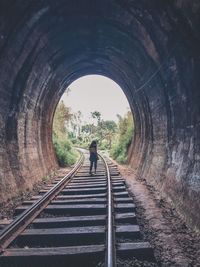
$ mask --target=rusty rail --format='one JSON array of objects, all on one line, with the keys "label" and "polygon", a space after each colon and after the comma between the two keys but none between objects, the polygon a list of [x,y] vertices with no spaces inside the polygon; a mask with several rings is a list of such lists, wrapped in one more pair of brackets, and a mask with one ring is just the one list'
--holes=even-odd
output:
[{"label": "rusty rail", "polygon": [[99,155],[102,159],[106,167],[107,179],[108,186],[107,193],[108,198],[107,203],[108,212],[107,225],[107,230],[106,243],[107,241],[106,248],[107,248],[106,255],[105,264],[106,262],[106,267],[115,267],[116,265],[116,257],[115,238],[115,233],[114,228],[115,230],[114,223],[114,208],[112,196],[112,191],[111,178],[109,168],[107,163],[103,156],[99,154]]},{"label": "rusty rail", "polygon": [[2,253],[17,236],[33,221],[50,202],[66,185],[82,165],[84,158],[83,153],[80,152],[80,158],[77,163],[71,171],[59,182],[51,189],[46,193],[29,208],[26,210],[19,216],[10,224],[3,230],[0,236],[0,253]]}]

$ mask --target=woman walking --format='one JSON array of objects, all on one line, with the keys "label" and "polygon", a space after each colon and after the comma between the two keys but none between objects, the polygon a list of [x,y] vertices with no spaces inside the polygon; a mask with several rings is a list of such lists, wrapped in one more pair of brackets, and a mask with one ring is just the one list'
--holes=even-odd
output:
[{"label": "woman walking", "polygon": [[89,156],[90,164],[90,173],[92,176],[93,172],[92,174],[93,164],[94,166],[94,170],[96,175],[97,163],[98,158],[97,147],[97,143],[96,141],[92,141],[92,142],[89,147],[90,157]]}]

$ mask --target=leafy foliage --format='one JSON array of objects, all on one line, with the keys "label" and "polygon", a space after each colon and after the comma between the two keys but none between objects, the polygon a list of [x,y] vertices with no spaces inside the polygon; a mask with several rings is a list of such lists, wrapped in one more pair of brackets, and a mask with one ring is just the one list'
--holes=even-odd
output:
[{"label": "leafy foliage", "polygon": [[57,106],[54,116],[53,125],[53,131],[57,136],[61,135],[65,135],[67,132],[66,126],[66,122],[69,122],[71,119],[73,115],[70,113],[70,109],[67,107],[65,105],[63,101],[61,101]]},{"label": "leafy foliage", "polygon": [[77,113],[71,114],[70,109],[66,106],[62,100],[58,105],[55,113],[53,127],[53,141],[58,161],[61,166],[71,165],[76,161],[77,155],[72,146],[72,144],[83,147],[88,148],[88,146],[92,140],[97,140],[98,144],[98,148],[105,150],[109,150],[112,157],[121,163],[125,163],[127,160],[127,153],[132,139],[134,128],[132,115],[130,111],[123,117],[118,114],[118,124],[111,120],[103,120],[100,111],[95,111],[91,112],[91,116],[94,120],[94,123],[83,123],[82,120],[83,117],[81,112],[79,110]]},{"label": "leafy foliage", "polygon": [[77,156],[77,152],[73,150],[71,142],[66,137],[62,139],[59,138],[55,135],[53,135],[53,142],[57,158],[58,162],[61,167],[73,165],[76,161],[78,154]]},{"label": "leafy foliage", "polygon": [[69,122],[72,117],[72,115],[69,108],[65,106],[64,102],[62,100],[58,105],[55,112],[53,124],[53,142],[55,150],[55,151],[59,165],[63,167],[65,166],[69,166],[75,163],[77,158],[78,154],[72,147],[72,145],[68,137],[66,126],[66,123]]},{"label": "leafy foliage", "polygon": [[111,150],[111,156],[115,159],[120,163],[126,163],[127,159],[127,155],[128,149],[131,143],[132,138],[134,129],[133,120],[131,112],[129,111],[123,119],[121,116],[118,116],[119,120],[118,129],[118,134],[116,138],[116,141],[113,146]]},{"label": "leafy foliage", "polygon": [[113,121],[111,120],[107,120],[105,121],[101,119],[101,113],[97,111],[93,111],[95,112],[91,112],[92,118],[96,119],[96,125],[92,124],[86,124],[82,126],[82,135],[85,136],[84,142],[85,140],[88,144],[89,143],[93,140],[97,140],[99,148],[104,149],[110,149],[112,145],[112,142],[113,136],[116,132],[117,128],[117,124]]}]

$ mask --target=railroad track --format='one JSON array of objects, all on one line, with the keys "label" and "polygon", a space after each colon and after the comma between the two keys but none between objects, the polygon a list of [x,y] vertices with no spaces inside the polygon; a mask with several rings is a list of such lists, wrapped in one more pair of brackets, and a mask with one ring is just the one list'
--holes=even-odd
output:
[{"label": "railroad track", "polygon": [[33,197],[28,201],[24,201],[22,206],[18,207],[15,211],[17,218],[2,231],[0,237],[0,266],[4,267],[28,267],[35,266],[39,267],[64,266],[88,266],[121,266],[116,263],[134,257],[142,261],[154,261],[153,251],[149,243],[143,241],[139,227],[137,223],[135,212],[135,206],[132,199],[129,195],[124,182],[117,168],[111,161],[100,156],[97,173],[93,176],[88,175],[89,165],[88,154],[85,150],[79,161],[71,172],[64,177],[57,178],[52,184],[41,190],[39,195]]}]

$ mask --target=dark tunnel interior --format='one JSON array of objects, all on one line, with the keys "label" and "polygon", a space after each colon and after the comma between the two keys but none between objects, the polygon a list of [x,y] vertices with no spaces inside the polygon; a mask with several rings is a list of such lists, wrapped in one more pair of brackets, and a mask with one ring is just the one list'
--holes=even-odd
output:
[{"label": "dark tunnel interior", "polygon": [[200,87],[200,2],[193,0],[158,1],[134,0],[69,1],[35,0],[0,0],[0,7],[0,109],[0,198],[2,202],[33,186],[33,184],[53,170],[57,168],[51,137],[54,110],[65,89],[77,78],[90,74],[99,74],[110,78],[121,86],[130,104],[135,123],[135,134],[129,152],[129,163],[137,175],[146,178],[149,183],[159,190],[160,194],[168,198],[192,227],[200,228]]}]

